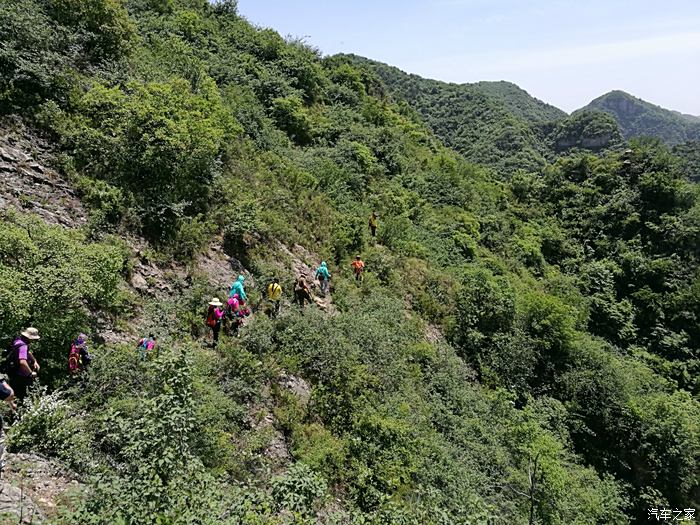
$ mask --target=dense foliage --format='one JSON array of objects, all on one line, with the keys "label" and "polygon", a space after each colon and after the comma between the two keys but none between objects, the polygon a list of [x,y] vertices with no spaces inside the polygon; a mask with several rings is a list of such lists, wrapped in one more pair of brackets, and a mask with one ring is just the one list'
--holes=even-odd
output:
[{"label": "dense foliage", "polygon": [[76,334],[96,324],[95,312],[101,311],[106,313],[129,310],[128,296],[120,289],[121,276],[125,268],[126,250],[119,240],[107,238],[101,243],[89,243],[81,233],[47,226],[39,219],[8,212],[0,215],[0,339],[4,349],[21,329],[32,323],[42,326],[45,333],[41,362],[49,374],[64,372],[65,364],[65,348]]},{"label": "dense foliage", "polygon": [[601,151],[618,147],[622,139],[617,123],[611,116],[600,112],[587,112],[569,117],[564,112],[533,97],[515,85],[507,82],[480,82],[473,84],[453,84],[423,78],[384,64],[349,54],[346,58],[359,66],[370,68],[386,83],[392,96],[408,104],[444,143],[475,163],[496,167],[503,176],[519,170],[536,171],[542,168],[546,159],[551,159],[557,154],[575,149]]},{"label": "dense foliage", "polygon": [[[188,0],[91,0],[89,10],[65,1],[0,3],[0,62],[8,72],[1,85],[2,112],[20,115],[56,141],[56,165],[71,178],[91,216],[81,232],[51,227],[21,213],[4,213],[0,227],[0,335],[6,339],[31,322],[46,335],[34,350],[55,364],[41,376],[54,390],[34,392],[8,436],[14,450],[33,450],[61,459],[84,479],[87,490],[53,517],[57,523],[190,524],[344,523],[401,524],[624,523],[645,520],[648,506],[697,507],[700,454],[699,356],[700,338],[700,196],[679,158],[656,141],[634,141],[626,152],[586,153],[569,148],[601,150],[619,146],[619,132],[610,118],[592,112],[553,122],[558,112],[504,84],[440,86],[350,57],[322,57],[310,46],[252,26],[237,14],[235,3]],[[288,306],[273,320],[258,311],[237,338],[224,336],[216,350],[203,344],[202,310],[210,296],[226,294],[198,273],[193,259],[215,239],[261,283],[277,272],[288,295],[292,280],[287,247],[299,246],[332,267],[334,314]],[[141,361],[131,342],[99,345],[92,368],[74,381],[67,381],[60,363],[71,336],[85,330],[96,342],[105,317],[124,334],[130,324],[159,333],[158,354]],[[133,265],[145,260],[162,264],[189,263],[189,271],[168,273],[171,294],[154,297],[130,291],[125,282]],[[353,280],[348,263],[360,251],[368,267],[362,284]],[[286,388],[281,378],[303,378],[311,389],[306,397]],[[377,242],[370,238],[365,224],[372,208],[381,214]],[[138,234],[152,245],[134,254],[127,243]],[[280,461],[268,453],[273,439],[290,454]],[[470,159],[490,165],[484,169],[444,146],[428,128]],[[42,45],[29,41],[21,28],[36,27]]]},{"label": "dense foliage", "polygon": [[607,113],[590,111],[582,111],[571,116],[538,126],[540,132],[543,139],[554,152],[561,153],[573,149],[597,151],[618,147],[622,144],[622,134],[614,118]]},{"label": "dense foliage", "polygon": [[691,180],[695,182],[700,182],[700,141],[691,141],[686,143],[677,145],[673,147],[673,153],[682,159],[686,173]]},{"label": "dense foliage", "polygon": [[525,91],[513,83],[502,81],[481,81],[472,85],[506,105],[513,114],[531,123],[555,121],[567,117],[566,113],[559,109],[551,105],[541,101],[531,96]]},{"label": "dense foliage", "polygon": [[363,67],[369,67],[385,82],[395,97],[406,102],[445,144],[459,152],[472,162],[493,166],[509,172],[516,169],[537,170],[545,164],[546,148],[530,125],[544,121],[553,113],[549,106],[529,98],[525,92],[516,96],[506,95],[503,88],[497,84],[450,84],[405,73],[397,68],[355,56],[349,56],[348,60]]}]

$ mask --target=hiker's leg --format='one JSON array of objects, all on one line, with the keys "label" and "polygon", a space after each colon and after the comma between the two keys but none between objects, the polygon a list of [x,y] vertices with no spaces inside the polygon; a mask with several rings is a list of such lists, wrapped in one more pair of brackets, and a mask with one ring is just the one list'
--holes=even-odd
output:
[{"label": "hiker's leg", "polygon": [[17,375],[12,378],[11,386],[15,394],[15,397],[21,401],[25,399],[27,395],[28,389],[33,382],[31,376],[21,376]]},{"label": "hiker's leg", "polygon": [[213,344],[214,348],[217,344],[219,339],[219,333],[221,328],[221,324],[217,323],[213,328],[212,326],[213,334]]}]

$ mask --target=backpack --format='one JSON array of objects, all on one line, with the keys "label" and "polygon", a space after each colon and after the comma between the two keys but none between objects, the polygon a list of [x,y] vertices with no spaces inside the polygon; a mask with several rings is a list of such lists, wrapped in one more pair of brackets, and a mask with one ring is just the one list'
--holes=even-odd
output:
[{"label": "backpack", "polygon": [[278,290],[281,295],[281,284],[273,282],[268,283],[267,290],[268,297],[274,295]]},{"label": "backpack", "polygon": [[72,345],[71,347],[71,351],[69,355],[68,366],[70,373],[76,373],[80,371],[82,367],[80,352],[76,347]]},{"label": "backpack", "polygon": [[212,306],[209,310],[207,315],[206,322],[207,325],[212,328],[216,326],[218,322],[218,319],[216,313],[216,307]]},{"label": "backpack", "polygon": [[13,338],[9,345],[2,350],[2,359],[0,363],[0,372],[7,374],[13,374],[19,368],[18,349],[14,342],[18,339],[17,338]]}]

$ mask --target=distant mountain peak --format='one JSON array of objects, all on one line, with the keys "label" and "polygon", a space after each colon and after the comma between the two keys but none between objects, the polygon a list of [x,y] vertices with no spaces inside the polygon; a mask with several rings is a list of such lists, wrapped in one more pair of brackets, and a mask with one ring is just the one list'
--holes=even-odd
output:
[{"label": "distant mountain peak", "polygon": [[700,140],[700,118],[667,109],[644,100],[621,90],[613,90],[595,99],[579,111],[603,111],[614,116],[621,128],[626,139],[643,136],[654,136],[671,145],[694,140]]}]

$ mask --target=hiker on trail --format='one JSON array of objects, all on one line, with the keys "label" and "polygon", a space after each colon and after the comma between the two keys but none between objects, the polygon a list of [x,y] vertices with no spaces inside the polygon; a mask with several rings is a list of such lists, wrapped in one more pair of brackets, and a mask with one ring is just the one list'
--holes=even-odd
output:
[{"label": "hiker on trail", "polygon": [[68,362],[69,373],[75,375],[84,370],[86,370],[92,359],[87,349],[87,336],[82,333],[72,342]]},{"label": "hiker on trail", "polygon": [[223,304],[218,298],[214,297],[209,303],[206,319],[206,324],[212,329],[213,335],[213,347],[215,348],[218,342],[222,321],[225,315],[225,312],[223,308]]},{"label": "hiker on trail", "polygon": [[239,275],[236,281],[232,284],[230,292],[228,297],[233,297],[234,294],[238,294],[240,303],[246,303],[248,299],[244,289],[244,284],[245,278],[243,275]]},{"label": "hiker on trail", "polygon": [[13,342],[10,349],[8,357],[9,361],[6,366],[9,377],[9,382],[17,398],[22,400],[27,396],[27,392],[37,376],[40,369],[39,363],[35,358],[29,348],[30,343],[40,340],[39,331],[35,328],[29,327],[20,334]]},{"label": "hiker on trail", "polygon": [[15,395],[14,391],[10,386],[5,377],[0,377],[0,401],[6,402],[13,411],[17,409],[15,402]]},{"label": "hiker on trail", "polygon": [[281,308],[281,304],[282,288],[279,282],[279,278],[274,278],[272,282],[267,286],[267,299],[271,302],[272,306],[272,315],[278,315]]},{"label": "hiker on trail", "polygon": [[304,276],[300,275],[295,282],[294,293],[295,301],[299,306],[304,307],[307,301],[311,304],[313,302],[309,286],[308,285]]},{"label": "hiker on trail", "polygon": [[377,211],[373,211],[371,216],[370,216],[368,224],[371,232],[372,237],[376,237],[376,231],[378,224],[378,216],[376,212]]},{"label": "hiker on trail", "polygon": [[237,314],[240,307],[239,297],[237,293],[227,299],[227,313],[233,315]]},{"label": "hiker on trail", "polygon": [[[3,375],[0,379],[0,400],[5,401],[13,412],[16,411],[17,407],[14,401],[15,398],[13,389],[9,385]],[[2,472],[6,465],[6,448],[5,444],[6,440],[6,436],[4,430],[5,426],[3,417],[0,414],[0,472]]]},{"label": "hiker on trail", "polygon": [[325,297],[329,290],[329,283],[331,276],[327,268],[325,260],[317,269],[315,275],[319,282],[320,286],[320,290],[323,297]]},{"label": "hiker on trail", "polygon": [[237,335],[239,329],[243,322],[244,314],[241,310],[238,294],[235,294],[227,299],[226,312],[225,318],[228,326],[226,329],[227,333]]},{"label": "hiker on trail", "polygon": [[151,332],[148,337],[144,337],[140,339],[137,346],[141,360],[144,360],[154,353],[155,348],[156,344],[156,336]]},{"label": "hiker on trail", "polygon": [[351,263],[355,276],[356,281],[362,281],[363,277],[363,273],[365,268],[365,263],[361,259],[361,255],[356,255],[355,260]]},{"label": "hiker on trail", "polygon": [[[3,375],[0,379],[0,400],[5,401],[13,412],[16,411],[17,407],[14,400],[15,398],[14,392],[7,382]],[[2,472],[6,465],[6,448],[5,444],[6,440],[4,418],[0,414],[0,472]]]}]

